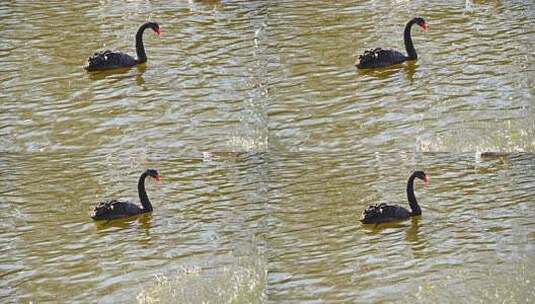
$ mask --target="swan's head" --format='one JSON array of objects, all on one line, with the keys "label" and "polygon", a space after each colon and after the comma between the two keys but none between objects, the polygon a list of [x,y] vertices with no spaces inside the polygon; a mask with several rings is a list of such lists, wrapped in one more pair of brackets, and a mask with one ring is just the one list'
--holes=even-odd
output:
[{"label": "swan's head", "polygon": [[422,171],[415,171],[413,174],[415,177],[420,179],[424,181],[424,185],[427,186],[429,182],[429,180],[426,174]]},{"label": "swan's head", "polygon": [[160,181],[160,177],[157,170],[153,169],[147,169],[146,174],[147,172],[147,175],[153,178],[157,181]]},{"label": "swan's head", "polygon": [[428,28],[428,26],[424,19],[420,17],[417,17],[413,19],[415,23],[425,30],[429,29]]},{"label": "swan's head", "polygon": [[160,35],[161,34],[160,29],[158,23],[153,22],[149,22],[148,21],[147,26],[150,28],[158,35]]}]

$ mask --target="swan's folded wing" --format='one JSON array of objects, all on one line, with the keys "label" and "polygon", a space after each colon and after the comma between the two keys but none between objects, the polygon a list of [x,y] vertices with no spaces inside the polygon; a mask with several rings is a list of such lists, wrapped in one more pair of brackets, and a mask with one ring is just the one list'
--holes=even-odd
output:
[{"label": "swan's folded wing", "polygon": [[372,205],[371,205],[366,208],[363,212],[360,220],[364,222],[373,220],[374,219],[381,217],[381,216],[383,212],[383,208],[387,205],[383,203],[380,204]]},{"label": "swan's folded wing", "polygon": [[359,62],[356,67],[363,68],[373,68],[386,66],[395,64],[403,62],[407,60],[407,57],[401,53],[395,50],[387,50],[379,48],[370,50],[366,50],[363,55],[359,55]]},{"label": "swan's folded wing", "polygon": [[88,59],[88,63],[85,67],[85,69],[90,71],[104,69],[116,68],[133,66],[136,64],[136,60],[134,58],[127,54],[119,52],[114,52],[107,50],[102,52],[96,53]]},{"label": "swan's folded wing", "polygon": [[406,209],[402,207],[395,205],[391,205],[384,203],[379,204],[370,206],[363,211],[360,221],[363,223],[375,223],[386,222],[405,219],[410,216],[410,212]]},{"label": "swan's folded wing", "polygon": [[105,201],[101,202],[96,206],[93,209],[90,213],[90,217],[97,220],[100,219],[110,219],[122,217],[141,213],[142,209],[138,206],[129,202],[116,200],[109,201]]}]

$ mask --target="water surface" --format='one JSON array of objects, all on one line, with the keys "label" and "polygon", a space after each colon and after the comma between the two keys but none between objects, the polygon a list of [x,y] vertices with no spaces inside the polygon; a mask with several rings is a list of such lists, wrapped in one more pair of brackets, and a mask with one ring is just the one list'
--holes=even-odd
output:
[{"label": "water surface", "polygon": [[[492,302],[525,303],[534,301],[535,244],[535,116],[533,109],[535,102],[535,5],[530,1],[459,1],[448,3],[437,1],[260,1],[98,2],[76,3],[27,1],[0,3],[0,186],[0,302],[127,303],[247,303]],[[159,169],[163,183],[146,183],[154,208],[153,214],[107,223],[93,223],[86,213],[100,198],[135,197],[138,174],[150,167]],[[398,224],[366,227],[357,222],[361,211],[369,204],[381,201],[405,203],[405,182],[411,170],[424,170],[430,177],[430,187],[415,186],[424,215]],[[133,36],[138,26],[148,19],[160,22],[163,37],[145,33],[148,64],[127,70],[89,74],[80,67],[95,50],[118,49],[134,55]],[[415,15],[426,18],[430,31],[412,30],[419,61],[377,71],[357,71],[354,66],[358,54],[371,47],[402,48],[403,25]],[[502,157],[481,157],[484,151],[504,152]]]}]

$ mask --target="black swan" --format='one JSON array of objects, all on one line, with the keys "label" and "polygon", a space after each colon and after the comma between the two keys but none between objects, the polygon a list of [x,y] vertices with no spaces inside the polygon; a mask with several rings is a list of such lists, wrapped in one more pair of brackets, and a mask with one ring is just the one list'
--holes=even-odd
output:
[{"label": "black swan", "polygon": [[404,40],[405,46],[408,56],[406,56],[400,52],[395,50],[387,50],[379,48],[364,51],[364,54],[359,56],[359,62],[356,66],[360,69],[378,68],[401,63],[405,61],[417,59],[417,54],[412,42],[411,33],[412,24],[417,24],[425,30],[427,30],[428,26],[424,19],[419,17],[415,17],[406,24],[404,32]]},{"label": "black swan", "polygon": [[414,171],[408,179],[406,191],[411,211],[408,210],[400,206],[383,203],[376,205],[371,205],[363,211],[360,221],[364,224],[376,224],[394,221],[404,220],[412,216],[421,215],[421,210],[417,202],[414,192],[413,186],[415,177],[424,181],[424,185],[428,185],[428,178],[423,171]]},{"label": "black swan", "polygon": [[153,22],[147,22],[138,29],[136,36],[136,47],[137,59],[127,54],[119,52],[113,52],[109,50],[96,53],[88,59],[88,64],[84,68],[88,71],[95,71],[134,66],[138,64],[145,63],[147,60],[143,42],[143,34],[146,28],[150,28],[158,35],[160,35],[160,29],[158,24]]},{"label": "black swan", "polygon": [[93,209],[90,213],[90,217],[94,220],[110,220],[150,212],[153,210],[145,189],[145,178],[149,176],[160,182],[160,177],[157,171],[153,169],[147,169],[140,177],[138,183],[138,193],[142,207],[130,202],[114,200],[101,202],[96,206]]}]

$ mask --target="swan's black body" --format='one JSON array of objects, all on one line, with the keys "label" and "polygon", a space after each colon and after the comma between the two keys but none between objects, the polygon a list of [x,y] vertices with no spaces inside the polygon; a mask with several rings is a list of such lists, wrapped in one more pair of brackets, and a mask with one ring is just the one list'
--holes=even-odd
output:
[{"label": "swan's black body", "polygon": [[93,209],[90,213],[90,217],[94,220],[109,220],[131,216],[149,212],[153,210],[152,206],[145,189],[145,178],[149,176],[159,181],[160,179],[157,171],[153,169],[149,169],[140,176],[138,183],[138,193],[142,207],[139,206],[130,202],[114,200],[101,202],[96,206]]},{"label": "swan's black body", "polygon": [[413,186],[415,177],[423,180],[426,185],[428,183],[428,179],[423,171],[415,171],[410,176],[407,183],[407,196],[411,210],[410,211],[400,206],[394,205],[389,205],[385,203],[370,206],[363,211],[360,221],[364,224],[376,224],[395,221],[404,220],[412,216],[421,215],[421,210],[417,202],[414,192]]},{"label": "swan's black body", "polygon": [[359,56],[359,62],[356,67],[360,69],[378,68],[401,63],[405,61],[417,59],[417,54],[412,42],[411,33],[412,24],[417,24],[425,30],[428,28],[428,27],[424,19],[418,17],[409,21],[406,26],[404,32],[404,40],[407,56],[396,50],[387,50],[379,48],[364,51],[364,54]]},{"label": "swan's black body", "polygon": [[159,35],[160,33],[159,24],[152,22],[147,22],[138,29],[136,36],[136,47],[137,59],[127,54],[119,52],[113,52],[109,50],[96,53],[88,59],[88,64],[84,68],[88,71],[95,71],[134,66],[135,65],[143,63],[147,61],[147,57],[145,51],[142,37],[145,29],[150,28]]}]

